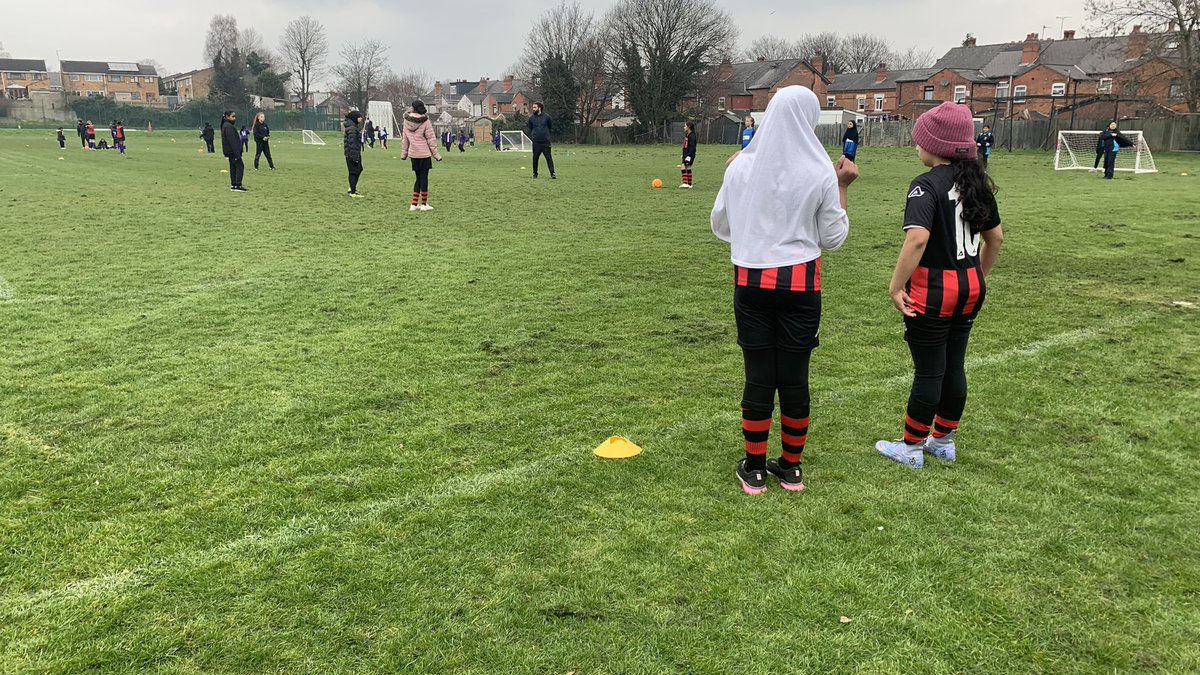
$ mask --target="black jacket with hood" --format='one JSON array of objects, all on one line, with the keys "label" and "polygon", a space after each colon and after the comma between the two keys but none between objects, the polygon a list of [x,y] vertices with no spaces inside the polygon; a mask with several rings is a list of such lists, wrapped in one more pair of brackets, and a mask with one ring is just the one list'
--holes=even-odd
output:
[{"label": "black jacket with hood", "polygon": [[346,158],[361,160],[362,144],[361,130],[356,120],[362,118],[354,113],[349,113],[346,117],[343,123],[344,131],[344,154]]},{"label": "black jacket with hood", "polygon": [[234,123],[227,119],[223,118],[221,125],[222,147],[223,155],[230,158],[239,157],[243,154],[243,147],[241,141],[240,133]]},{"label": "black jacket with hood", "polygon": [[265,120],[261,122],[255,122],[253,126],[253,135],[256,142],[261,142],[267,140],[270,134],[269,127]]},{"label": "black jacket with hood", "polygon": [[551,143],[552,119],[544,110],[539,114],[530,115],[527,122],[527,126],[532,143],[542,145],[547,145]]}]

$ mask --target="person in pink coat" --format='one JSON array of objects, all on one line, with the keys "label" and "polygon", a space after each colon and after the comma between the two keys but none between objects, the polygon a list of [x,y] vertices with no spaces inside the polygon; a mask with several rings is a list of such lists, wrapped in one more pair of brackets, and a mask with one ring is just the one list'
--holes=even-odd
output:
[{"label": "person in pink coat", "polygon": [[437,149],[437,140],[432,123],[428,118],[425,104],[420,100],[415,100],[412,104],[412,110],[403,116],[402,143],[402,159],[411,159],[412,170],[416,174],[410,211],[430,211],[434,209],[428,204],[429,186],[428,178],[432,165],[432,160],[442,161],[442,157]]}]

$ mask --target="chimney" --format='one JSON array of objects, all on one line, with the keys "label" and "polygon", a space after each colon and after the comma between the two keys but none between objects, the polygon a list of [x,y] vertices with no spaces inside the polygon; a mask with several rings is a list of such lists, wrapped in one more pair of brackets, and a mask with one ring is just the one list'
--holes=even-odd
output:
[{"label": "chimney", "polygon": [[1020,65],[1025,65],[1035,63],[1040,55],[1040,43],[1038,33],[1029,33],[1024,41]]},{"label": "chimney", "polygon": [[733,75],[733,67],[729,58],[725,58],[720,65],[719,76],[719,81],[726,81]]},{"label": "chimney", "polygon": [[1073,40],[1075,37],[1076,30],[1065,30],[1063,33],[1063,40]]},{"label": "chimney", "polygon": [[504,78],[502,91],[505,93],[509,93],[512,90],[514,77],[513,75],[508,75]]},{"label": "chimney", "polygon": [[877,65],[876,72],[876,84],[881,83],[887,79],[887,63],[881,62]]},{"label": "chimney", "polygon": [[825,67],[822,53],[820,51],[816,51],[813,56],[811,62],[812,67],[820,74],[824,75]]},{"label": "chimney", "polygon": [[434,88],[434,95],[436,99],[440,99],[442,97],[443,89],[443,84],[439,81],[435,81]]},{"label": "chimney", "polygon": [[479,89],[479,93],[483,94],[487,92],[489,84],[489,79],[485,77],[480,79]]},{"label": "chimney", "polygon": [[1129,36],[1126,53],[1127,60],[1137,60],[1144,56],[1146,49],[1146,42],[1147,36],[1142,30],[1142,25],[1135,25],[1132,30]]},{"label": "chimney", "polygon": [[965,41],[965,45],[964,46],[972,48],[977,46],[977,38],[973,35],[968,37]]}]

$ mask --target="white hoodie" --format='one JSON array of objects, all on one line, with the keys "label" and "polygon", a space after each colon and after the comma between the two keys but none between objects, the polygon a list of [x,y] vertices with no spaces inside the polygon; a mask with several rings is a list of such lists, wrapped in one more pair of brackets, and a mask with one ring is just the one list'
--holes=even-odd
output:
[{"label": "white hoodie", "polygon": [[784,267],[812,261],[820,257],[822,250],[835,250],[842,245],[849,232],[848,216],[840,204],[836,174],[827,153],[815,135],[820,109],[817,97],[807,87],[791,86],[780,90],[770,102],[753,140],[729,166],[711,214],[712,230],[718,238],[731,243],[731,258],[734,265],[756,269]]}]

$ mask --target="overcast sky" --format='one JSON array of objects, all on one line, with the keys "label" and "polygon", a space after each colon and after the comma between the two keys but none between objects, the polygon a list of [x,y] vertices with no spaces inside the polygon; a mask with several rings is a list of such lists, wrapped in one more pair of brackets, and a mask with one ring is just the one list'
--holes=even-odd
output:
[{"label": "overcast sky", "polygon": [[[390,46],[390,61],[394,71],[420,70],[439,80],[496,78],[518,60],[531,19],[557,4],[559,0],[515,0],[508,2],[466,0],[450,3],[439,16],[436,3],[360,1],[331,3],[314,0],[264,0],[224,3],[176,3],[159,0],[59,0],[50,6],[35,2],[6,2],[0,27],[0,42],[13,58],[45,59],[53,70],[59,57],[70,60],[134,61],[152,57],[173,73],[201,68],[204,37],[212,13],[233,13],[241,27],[255,26],[273,48],[288,20],[307,13],[326,25],[334,61],[341,43],[374,37]],[[1014,0],[977,9],[979,5],[942,0],[859,0],[855,2],[797,2],[793,0],[715,0],[733,14],[741,31],[740,46],[766,33],[795,38],[807,32],[870,32],[882,35],[901,49],[915,44],[941,54],[960,43],[967,31],[976,34],[980,44],[1021,40],[1028,33],[1045,31],[1046,36],[1059,36],[1060,16],[1068,16],[1064,27],[1085,33],[1083,0]],[[612,5],[611,0],[579,0],[599,14]]]}]

